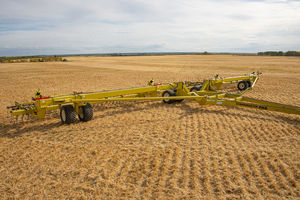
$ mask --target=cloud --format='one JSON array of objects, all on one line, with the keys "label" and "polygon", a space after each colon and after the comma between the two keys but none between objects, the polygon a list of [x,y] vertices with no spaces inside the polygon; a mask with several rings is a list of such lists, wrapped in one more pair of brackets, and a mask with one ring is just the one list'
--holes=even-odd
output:
[{"label": "cloud", "polygon": [[300,22],[300,1],[282,0],[271,1],[247,0],[210,1],[192,0],[188,1],[180,0],[169,1],[165,0],[154,0],[150,1],[134,0],[129,1],[121,0],[104,1],[100,0],[63,0],[41,1],[29,0],[25,1],[19,0],[4,1],[0,9],[0,56],[17,55],[48,54],[75,53],[101,53],[120,52],[177,51],[254,52],[268,50],[300,50],[299,26]]}]

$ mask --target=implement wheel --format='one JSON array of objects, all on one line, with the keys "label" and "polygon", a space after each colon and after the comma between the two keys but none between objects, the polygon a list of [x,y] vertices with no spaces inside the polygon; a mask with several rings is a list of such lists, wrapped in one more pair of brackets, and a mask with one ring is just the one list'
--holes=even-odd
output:
[{"label": "implement wheel", "polygon": [[62,106],[60,110],[60,114],[61,122],[64,124],[70,124],[75,122],[76,120],[76,112],[73,106],[71,105],[64,105],[66,106]]},{"label": "implement wheel", "polygon": [[195,92],[200,91],[200,90],[202,86],[193,86],[190,90],[190,92]]},{"label": "implement wheel", "polygon": [[246,90],[248,87],[248,83],[245,81],[240,81],[237,86],[237,88],[241,91]]},{"label": "implement wheel", "polygon": [[[167,90],[163,92],[162,97],[169,97],[176,96],[176,93],[172,90]],[[166,103],[170,104],[176,102],[176,100],[174,99],[164,99],[163,102]]]},{"label": "implement wheel", "polygon": [[84,106],[79,107],[79,112],[78,116],[80,121],[86,122],[92,120],[93,116],[93,109],[91,105],[91,104],[88,103]]},{"label": "implement wheel", "polygon": [[179,103],[180,103],[185,100],[183,99],[176,99],[175,101]]},{"label": "implement wheel", "polygon": [[247,82],[248,86],[248,88],[251,88],[252,87],[252,83],[249,79]]}]

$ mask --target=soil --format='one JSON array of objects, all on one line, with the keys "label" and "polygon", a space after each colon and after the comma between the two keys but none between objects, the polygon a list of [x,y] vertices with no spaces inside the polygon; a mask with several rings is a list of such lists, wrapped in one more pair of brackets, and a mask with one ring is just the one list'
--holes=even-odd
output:
[{"label": "soil", "polygon": [[67,57],[68,62],[30,63],[12,63],[0,64],[0,199],[7,199],[232,199],[300,199],[300,116],[239,107],[201,106],[194,101],[185,100],[181,103],[165,104],[160,101],[146,102],[112,102],[93,105],[94,111],[94,120],[66,125],[61,124],[58,111],[50,112],[44,121],[32,120],[11,122],[6,112],[6,106],[12,105],[16,102],[29,102],[36,89],[41,89],[44,95],[64,94],[79,91],[87,92],[143,86],[152,78],[158,83],[181,81],[201,81],[206,78],[211,78],[218,74],[223,77],[245,74],[260,70],[263,74],[253,89],[244,96],[300,106],[300,59],[295,57],[242,56],[220,55],[179,55],[172,56],[80,57]]}]

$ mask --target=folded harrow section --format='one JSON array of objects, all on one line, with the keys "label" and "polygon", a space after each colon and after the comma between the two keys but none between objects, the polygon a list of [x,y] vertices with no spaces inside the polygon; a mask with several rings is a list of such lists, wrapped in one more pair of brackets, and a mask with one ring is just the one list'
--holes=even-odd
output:
[{"label": "folded harrow section", "polygon": [[[162,84],[154,84],[154,80],[148,81],[148,85],[149,86],[106,91],[81,93],[75,92],[73,94],[65,95],[48,96],[44,97],[39,90],[36,91],[36,95],[31,102],[18,104],[17,101],[14,106],[7,106],[13,116],[26,115],[31,115],[37,119],[44,119],[47,111],[59,109],[61,121],[66,124],[74,123],[76,120],[76,116],[78,115],[79,120],[84,122],[89,121],[93,118],[93,109],[91,104],[96,103],[112,101],[132,101],[161,100],[165,103],[172,104],[170,103],[181,102],[185,99],[195,100],[201,105],[212,105],[237,106],[264,110],[275,111],[292,114],[300,114],[300,107],[282,104],[241,96],[247,91],[253,88],[259,78],[260,72],[256,72],[242,76],[230,77],[226,78],[222,78],[217,75],[212,79],[208,79],[201,82],[178,82]],[[228,93],[220,91],[225,84],[237,84],[238,91],[234,93]]]}]

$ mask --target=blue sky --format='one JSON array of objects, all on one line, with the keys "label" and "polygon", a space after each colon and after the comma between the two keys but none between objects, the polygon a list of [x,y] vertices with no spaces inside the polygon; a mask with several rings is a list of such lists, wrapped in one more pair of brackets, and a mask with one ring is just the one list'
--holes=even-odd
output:
[{"label": "blue sky", "polygon": [[166,52],[173,51],[188,52],[192,51],[229,52],[254,52],[272,50],[300,50],[300,1],[292,0],[211,0],[207,1],[197,0],[150,0],[112,0],[108,1],[100,0],[6,0],[0,0],[0,56],[34,55],[45,54],[109,53],[130,52]]}]

